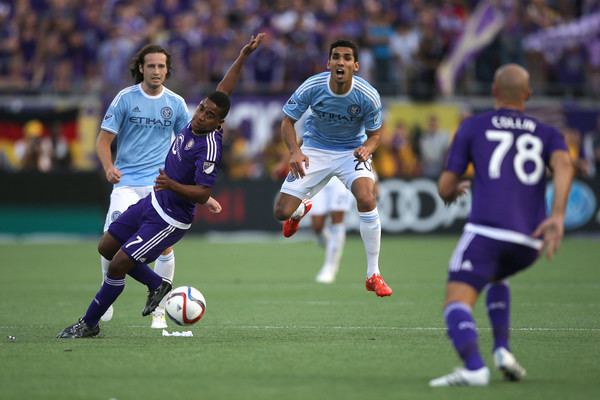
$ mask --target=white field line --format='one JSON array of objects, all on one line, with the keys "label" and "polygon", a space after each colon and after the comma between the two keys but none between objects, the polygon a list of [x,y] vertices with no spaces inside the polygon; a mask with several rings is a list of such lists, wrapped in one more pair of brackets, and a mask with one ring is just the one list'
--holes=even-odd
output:
[{"label": "white field line", "polygon": [[[240,330],[349,330],[375,330],[410,331],[445,331],[447,327],[407,327],[363,326],[322,326],[300,325],[216,325],[214,326],[205,326],[201,329],[210,329],[215,328],[221,330],[225,329]],[[600,332],[600,328],[572,328],[566,327],[562,328],[540,327],[518,327],[509,329],[512,331],[537,332]],[[148,325],[130,325],[126,327],[136,329],[141,328],[148,329]],[[490,327],[477,328],[481,331],[491,331]],[[184,327],[172,327],[175,328],[186,328]]]}]

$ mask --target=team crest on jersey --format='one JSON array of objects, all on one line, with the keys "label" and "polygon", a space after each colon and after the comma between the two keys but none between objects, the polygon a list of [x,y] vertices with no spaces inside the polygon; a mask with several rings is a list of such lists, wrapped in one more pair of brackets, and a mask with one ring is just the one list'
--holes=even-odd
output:
[{"label": "team crest on jersey", "polygon": [[184,149],[186,150],[190,150],[193,146],[194,144],[195,143],[193,138],[191,138],[186,145]]},{"label": "team crest on jersey", "polygon": [[374,122],[376,125],[380,124],[381,120],[381,113],[378,113],[375,115]]},{"label": "team crest on jersey", "polygon": [[121,214],[121,212],[119,211],[114,211],[111,215],[111,222],[114,222]]},{"label": "team crest on jersey", "polygon": [[294,109],[298,106],[297,105],[296,101],[292,98],[291,98],[287,101],[287,105],[289,109]]},{"label": "team crest on jersey", "polygon": [[109,113],[107,113],[104,118],[104,120],[108,120],[108,119],[112,118],[113,115]]},{"label": "team crest on jersey", "polygon": [[215,163],[209,161],[205,161],[203,164],[203,172],[206,174],[210,174],[214,171],[215,167]]},{"label": "team crest on jersey", "polygon": [[170,119],[171,118],[173,114],[173,110],[169,107],[163,107],[160,112],[162,117],[166,119]]},{"label": "team crest on jersey", "polygon": [[292,182],[296,180],[296,177],[290,172],[289,172],[286,178],[287,183],[288,182]]},{"label": "team crest on jersey", "polygon": [[356,104],[353,104],[348,106],[347,111],[351,116],[356,116],[360,114],[361,110],[361,109],[360,105]]}]

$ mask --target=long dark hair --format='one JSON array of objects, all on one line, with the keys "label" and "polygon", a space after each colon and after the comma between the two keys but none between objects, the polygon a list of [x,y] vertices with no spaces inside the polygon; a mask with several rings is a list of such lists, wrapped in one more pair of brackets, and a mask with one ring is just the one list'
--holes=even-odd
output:
[{"label": "long dark hair", "polygon": [[166,58],[167,71],[166,78],[169,79],[171,72],[171,56],[165,49],[158,45],[152,44],[148,44],[139,50],[136,54],[132,59],[129,67],[131,75],[134,79],[136,84],[143,81],[143,75],[140,71],[139,67],[144,65],[144,61],[145,55],[153,53],[160,53],[165,54]]}]

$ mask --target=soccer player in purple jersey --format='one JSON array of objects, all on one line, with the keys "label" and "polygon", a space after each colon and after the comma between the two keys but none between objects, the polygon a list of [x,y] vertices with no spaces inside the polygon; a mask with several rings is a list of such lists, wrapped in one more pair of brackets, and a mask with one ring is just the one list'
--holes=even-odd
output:
[{"label": "soccer player in purple jersey", "polygon": [[114,302],[124,289],[127,274],[147,286],[149,291],[146,304],[142,312],[143,316],[149,315],[171,289],[171,285],[146,265],[155,260],[164,249],[173,245],[182,238],[192,224],[196,203],[205,204],[213,213],[221,212],[221,206],[211,195],[222,155],[222,125],[230,107],[229,96],[237,84],[245,60],[261,43],[265,33],[260,33],[242,48],[239,55],[213,93],[201,101],[188,125],[178,133],[169,150],[164,167],[156,178],[153,192],[129,208],[116,220],[112,223],[101,239],[98,248],[101,255],[110,260],[109,268],[102,286],[90,304],[84,316],[58,334],[58,338],[80,338],[97,336],[100,330],[99,319]]},{"label": "soccer player in purple jersey", "polygon": [[[475,173],[472,194],[472,207],[470,216],[450,261],[446,291],[444,314],[448,336],[465,366],[449,374],[430,381],[430,386],[484,386],[489,383],[490,373],[480,355],[476,325],[472,316],[472,309],[481,291],[487,289],[486,305],[493,332],[493,357],[495,365],[508,380],[519,381],[525,374],[525,369],[518,364],[509,347],[510,296],[507,278],[533,265],[544,247],[549,260],[558,249],[564,232],[563,222],[566,204],[573,174],[572,166],[563,137],[556,129],[540,122],[524,113],[525,103],[531,94],[528,71],[518,65],[508,64],[497,69],[492,87],[496,109],[466,119],[458,128],[448,156],[445,169],[439,178],[438,191],[445,202],[450,203],[465,192],[470,185],[460,179],[470,162],[474,165]],[[550,217],[545,212],[546,166],[552,171],[555,193]]]}]

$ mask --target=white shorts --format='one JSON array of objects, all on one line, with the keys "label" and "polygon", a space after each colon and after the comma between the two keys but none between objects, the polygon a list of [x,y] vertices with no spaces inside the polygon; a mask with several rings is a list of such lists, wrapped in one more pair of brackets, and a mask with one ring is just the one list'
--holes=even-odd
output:
[{"label": "white shorts", "polygon": [[342,151],[331,151],[302,146],[302,151],[309,159],[309,166],[305,171],[306,175],[299,180],[289,173],[281,188],[280,192],[291,195],[300,199],[311,198],[322,189],[333,176],[337,176],[346,188],[350,189],[353,183],[357,178],[366,177],[375,181],[374,174],[372,171],[372,160],[361,162],[357,161],[354,155],[354,150]]},{"label": "white shorts", "polygon": [[348,212],[353,204],[353,195],[343,184],[337,177],[332,177],[323,189],[312,197],[313,207],[312,205],[311,215],[325,215],[331,212]]},{"label": "white shorts", "polygon": [[108,230],[109,225],[115,220],[128,208],[152,192],[154,186],[141,186],[137,187],[131,186],[121,186],[119,187],[114,187],[111,193],[109,208],[105,219],[104,232]]}]

